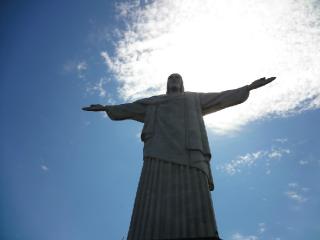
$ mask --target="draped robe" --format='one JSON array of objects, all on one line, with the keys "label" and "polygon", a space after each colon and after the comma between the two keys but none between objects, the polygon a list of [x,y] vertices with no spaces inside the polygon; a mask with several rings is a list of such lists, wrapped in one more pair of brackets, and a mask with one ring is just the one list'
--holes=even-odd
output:
[{"label": "draped robe", "polygon": [[[203,192],[198,195],[204,194],[202,198],[206,198],[208,202],[205,207],[202,207],[204,212],[213,210],[209,193],[214,187],[210,166],[211,153],[204,123],[203,116],[246,101],[249,95],[248,85],[240,88],[221,92],[202,93],[188,92],[173,94],[160,95],[142,99],[129,103],[117,105],[107,106],[106,112],[112,120],[121,120],[130,119],[138,121],[144,124],[140,139],[144,142],[144,148],[143,152],[145,165],[148,160],[148,166],[153,163],[151,160],[158,160],[172,165],[169,166],[179,166],[185,169],[196,169],[200,177],[197,181],[202,182],[203,188]],[[187,230],[181,230],[178,232],[174,229],[169,230],[161,229],[154,225],[168,225],[172,216],[170,218],[152,213],[152,217],[141,213],[144,206],[148,204],[150,213],[156,209],[152,209],[152,205],[158,205],[161,197],[152,192],[155,187],[163,183],[157,181],[147,189],[146,185],[141,182],[151,181],[147,176],[153,167],[149,167],[149,170],[144,166],[142,171],[129,231],[128,239],[188,239],[204,237],[212,237],[207,239],[219,239],[215,223],[214,214],[209,215],[207,220],[202,217],[196,215],[199,210],[193,211],[189,209],[189,219],[197,219],[196,223],[200,221],[208,222],[202,226],[194,227],[194,232]],[[161,194],[173,195],[178,196],[184,193],[173,193],[163,188]],[[161,208],[168,208],[171,213],[177,206],[171,205],[170,202]],[[175,224],[179,228],[179,222],[184,222],[182,215],[179,219],[169,225]],[[182,192],[189,192],[196,191],[196,188],[183,190],[182,184],[180,187]],[[192,202],[194,197],[186,195],[184,201]],[[153,170],[155,176],[166,175],[163,173],[158,173],[158,168]],[[154,218],[154,223],[147,226],[147,219],[152,222],[149,218]],[[178,182],[189,181],[189,177],[185,177]],[[147,227],[140,227],[143,221]],[[203,182],[201,175],[205,176]],[[156,167],[158,163],[151,165]],[[190,179],[191,182],[197,179]],[[175,198],[171,202],[176,202]],[[196,203],[190,205],[196,206]],[[153,197],[149,197],[150,193]],[[185,173],[178,173],[182,175]]]}]

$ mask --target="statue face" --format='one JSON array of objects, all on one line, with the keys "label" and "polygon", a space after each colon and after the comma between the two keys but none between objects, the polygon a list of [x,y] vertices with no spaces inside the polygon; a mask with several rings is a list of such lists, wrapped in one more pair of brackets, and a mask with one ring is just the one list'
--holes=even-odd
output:
[{"label": "statue face", "polygon": [[171,74],[168,79],[167,86],[167,94],[183,92],[183,84],[182,77],[178,74]]}]

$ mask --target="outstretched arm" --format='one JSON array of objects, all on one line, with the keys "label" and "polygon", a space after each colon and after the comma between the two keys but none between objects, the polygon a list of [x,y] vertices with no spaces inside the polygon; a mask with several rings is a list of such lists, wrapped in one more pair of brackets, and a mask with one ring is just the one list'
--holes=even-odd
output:
[{"label": "outstretched arm", "polygon": [[130,119],[135,120],[140,122],[144,122],[145,111],[147,106],[139,101],[135,101],[137,102],[123,104],[115,105],[105,105],[105,106],[98,104],[93,104],[88,107],[83,107],[82,110],[88,111],[92,111],[96,112],[101,111],[105,111],[112,120],[123,120]]},{"label": "outstretched arm", "polygon": [[203,115],[209,114],[223,109],[232,106],[245,102],[249,96],[250,91],[257,88],[261,87],[275,80],[275,76],[270,78],[261,78],[253,82],[249,85],[239,88],[216,93],[199,93],[201,106]]}]

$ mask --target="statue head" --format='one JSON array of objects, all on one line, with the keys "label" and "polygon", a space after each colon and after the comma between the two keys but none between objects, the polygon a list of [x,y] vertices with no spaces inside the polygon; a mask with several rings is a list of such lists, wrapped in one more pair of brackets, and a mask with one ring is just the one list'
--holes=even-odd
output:
[{"label": "statue head", "polygon": [[178,93],[183,93],[184,91],[183,81],[181,75],[177,73],[173,73],[168,77],[167,86],[167,94]]}]

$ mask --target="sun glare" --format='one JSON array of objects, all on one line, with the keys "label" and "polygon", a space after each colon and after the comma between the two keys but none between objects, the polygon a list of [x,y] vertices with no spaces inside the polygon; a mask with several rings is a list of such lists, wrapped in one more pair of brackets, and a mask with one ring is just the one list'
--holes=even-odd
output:
[{"label": "sun glare", "polygon": [[320,73],[315,64],[320,61],[320,33],[318,24],[320,11],[314,7],[313,1],[293,1],[289,0],[279,1],[255,1],[251,0],[237,1],[233,0],[203,1],[182,0],[178,1],[161,0],[153,2],[143,7],[138,6],[130,13],[122,14],[122,19],[127,22],[127,28],[122,33],[122,37],[117,44],[115,56],[110,57],[107,53],[103,53],[107,64],[121,84],[119,91],[120,95],[126,100],[131,100],[156,94],[164,93],[166,79],[170,73],[177,72],[183,76],[186,91],[215,92],[243,86],[258,78],[276,76],[278,79],[272,85],[253,93],[245,104],[220,112],[206,118],[207,123],[211,129],[222,133],[238,129],[248,122],[272,114],[284,114],[296,108],[308,108],[316,102],[309,102],[307,106],[300,106],[305,100],[319,97],[320,81],[316,79]]}]

